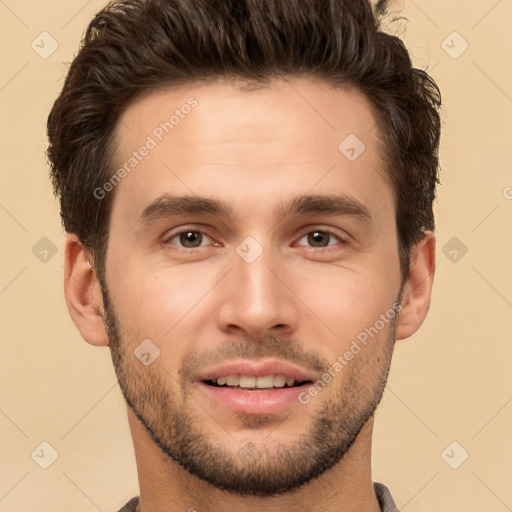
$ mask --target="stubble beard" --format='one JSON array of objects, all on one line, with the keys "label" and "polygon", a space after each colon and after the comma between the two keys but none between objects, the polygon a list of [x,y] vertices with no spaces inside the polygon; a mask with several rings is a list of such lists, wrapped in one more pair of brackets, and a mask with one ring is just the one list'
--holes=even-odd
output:
[{"label": "stubble beard", "polygon": [[[383,353],[379,357],[360,357],[371,361],[380,360],[379,365],[366,366],[360,363],[346,380],[339,378],[344,383],[337,393],[323,391],[308,404],[299,407],[315,407],[315,416],[308,420],[312,426],[294,441],[284,443],[271,435],[279,429],[270,430],[265,443],[247,441],[235,452],[202,426],[208,423],[199,414],[207,415],[202,407],[196,407],[201,413],[197,414],[192,406],[194,402],[184,384],[180,386],[177,380],[158,364],[145,367],[132,353],[136,343],[122,335],[119,320],[104,288],[104,319],[110,343],[112,359],[121,390],[128,405],[167,460],[176,463],[188,472],[218,489],[243,496],[273,496],[292,491],[313,480],[341,461],[349,451],[364,426],[373,415],[381,399],[387,380],[395,340],[396,318],[388,324]],[[251,345],[249,341],[238,345],[234,351],[239,357],[255,351],[254,346],[271,348],[266,356],[277,356],[286,340],[269,338],[265,344]],[[271,417],[263,416],[259,418],[245,418],[248,427],[257,428],[258,420],[263,427],[273,422]],[[358,353],[350,364],[357,364]],[[362,350],[372,351],[374,347],[369,346]],[[335,377],[329,385],[337,385]],[[325,371],[329,365],[324,360]],[[181,393],[181,406],[178,398]]]}]

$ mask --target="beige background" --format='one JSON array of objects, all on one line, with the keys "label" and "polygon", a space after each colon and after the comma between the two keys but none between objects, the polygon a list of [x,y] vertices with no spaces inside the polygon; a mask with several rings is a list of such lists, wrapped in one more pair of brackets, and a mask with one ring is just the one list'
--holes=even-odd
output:
[{"label": "beige background", "polygon": [[[409,512],[431,511],[502,512],[512,509],[512,443],[510,439],[512,416],[512,327],[512,175],[510,162],[512,105],[512,75],[511,0],[447,1],[405,0],[403,13],[409,21],[395,23],[393,30],[403,32],[419,67],[429,67],[443,94],[442,184],[437,205],[438,263],[431,312],[421,331],[412,338],[398,343],[388,387],[377,415],[374,448],[373,478],[389,486],[400,509]],[[1,325],[0,472],[0,510],[4,512],[47,511],[113,511],[138,492],[134,458],[122,400],[106,349],[94,348],[83,342],[68,315],[62,292],[63,237],[56,203],[51,192],[44,155],[46,118],[88,20],[105,4],[104,0],[0,0],[2,69],[0,73],[1,133],[1,162],[0,223],[2,234],[0,289]],[[34,39],[42,53],[41,33],[47,31],[58,43],[58,49],[45,60],[30,47]],[[58,459],[46,470],[37,464],[49,461],[50,450],[38,446],[45,440],[58,452]],[[450,241],[454,236],[468,249],[465,255]],[[56,246],[57,254],[41,252],[50,242]],[[449,467],[461,462],[464,449],[470,457],[457,469]],[[454,59],[466,40],[469,47]],[[455,440],[460,445],[444,450]],[[47,38],[44,49],[52,48]]]}]

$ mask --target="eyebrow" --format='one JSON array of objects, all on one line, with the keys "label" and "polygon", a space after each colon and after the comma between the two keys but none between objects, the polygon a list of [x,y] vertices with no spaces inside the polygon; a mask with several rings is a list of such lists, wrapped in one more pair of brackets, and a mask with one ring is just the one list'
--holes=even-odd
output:
[{"label": "eyebrow", "polygon": [[[170,194],[163,194],[150,203],[142,212],[139,217],[139,221],[145,224],[172,216],[199,215],[212,215],[228,219],[232,214],[232,208],[220,200],[196,196],[174,196]],[[368,208],[358,200],[351,196],[344,194],[336,194],[332,195],[308,195],[300,196],[278,206],[275,211],[276,217],[283,218],[290,215],[312,214],[345,215],[355,216],[369,223],[373,223],[373,218]]]}]

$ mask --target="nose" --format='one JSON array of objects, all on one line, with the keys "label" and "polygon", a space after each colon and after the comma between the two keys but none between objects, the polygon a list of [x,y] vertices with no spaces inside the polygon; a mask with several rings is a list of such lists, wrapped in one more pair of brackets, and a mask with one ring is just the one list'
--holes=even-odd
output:
[{"label": "nose", "polygon": [[220,329],[227,333],[254,338],[262,338],[269,335],[279,335],[290,334],[296,330],[299,316],[298,311],[298,304],[299,300],[293,291],[290,272],[286,272],[284,262],[278,260],[278,256],[273,254],[271,250],[265,250],[255,261],[248,263],[235,252],[233,256],[233,268],[223,280],[218,315],[218,324]]}]

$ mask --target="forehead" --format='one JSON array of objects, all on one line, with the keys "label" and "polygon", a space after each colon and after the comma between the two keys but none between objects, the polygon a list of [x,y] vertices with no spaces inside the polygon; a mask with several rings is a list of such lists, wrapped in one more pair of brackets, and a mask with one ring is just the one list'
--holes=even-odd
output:
[{"label": "forehead", "polygon": [[115,134],[116,159],[114,173],[125,168],[114,190],[116,207],[125,207],[136,215],[154,198],[174,191],[205,196],[223,193],[237,199],[263,197],[269,203],[273,196],[290,194],[295,197],[314,187],[316,192],[336,191],[365,196],[370,189],[390,195],[391,191],[382,161],[382,151],[376,121],[370,103],[363,94],[352,88],[334,88],[323,82],[303,78],[291,80],[277,80],[263,86],[249,87],[239,82],[218,81],[211,83],[197,83],[147,92],[126,108],[119,120]]},{"label": "forehead", "polygon": [[[371,103],[363,94],[354,88],[346,86],[335,88],[323,81],[302,78],[293,80],[274,80],[267,84],[250,85],[245,82],[237,81],[218,80],[212,83],[192,83],[180,86],[147,91],[130,104],[121,115],[116,130],[116,139],[120,150],[130,150],[139,144],[141,134],[151,134],[157,139],[172,134],[177,143],[185,142],[194,145],[198,140],[202,144],[217,143],[221,137],[223,143],[228,142],[225,138],[231,135],[231,142],[238,144],[261,141],[280,143],[276,135],[285,134],[292,145],[295,139],[297,146],[302,146],[303,139],[320,134],[324,137],[337,139],[350,129],[368,142],[379,136]],[[278,132],[271,133],[267,130],[257,131],[258,125],[271,127]],[[243,132],[237,131],[241,123],[252,130]],[[185,132],[185,123],[190,129]]]}]

